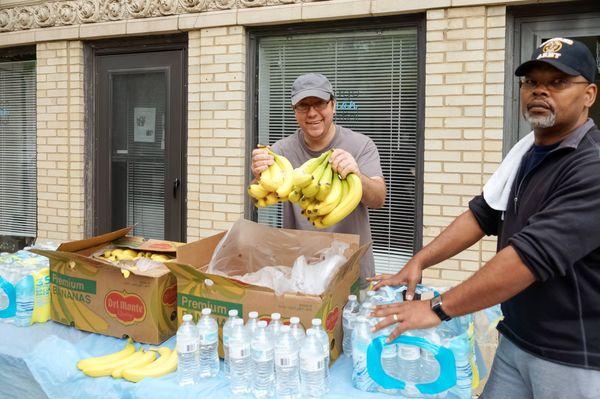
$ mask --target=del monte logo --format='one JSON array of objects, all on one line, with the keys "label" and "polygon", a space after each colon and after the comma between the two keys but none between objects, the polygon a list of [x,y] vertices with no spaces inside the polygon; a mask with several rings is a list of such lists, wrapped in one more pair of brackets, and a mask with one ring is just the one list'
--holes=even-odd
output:
[{"label": "del monte logo", "polygon": [[109,291],[105,297],[104,302],[105,309],[108,314],[122,323],[128,325],[144,320],[146,313],[146,307],[141,297],[136,294],[130,294],[125,291],[121,292],[117,291]]}]

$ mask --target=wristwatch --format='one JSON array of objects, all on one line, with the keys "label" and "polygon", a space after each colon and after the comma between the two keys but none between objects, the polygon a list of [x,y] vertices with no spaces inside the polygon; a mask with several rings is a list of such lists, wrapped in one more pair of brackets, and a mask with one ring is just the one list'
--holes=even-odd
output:
[{"label": "wristwatch", "polygon": [[430,301],[430,306],[432,311],[439,317],[441,321],[447,321],[451,320],[451,317],[446,314],[442,308],[442,300],[441,295],[440,295],[433,297]]}]

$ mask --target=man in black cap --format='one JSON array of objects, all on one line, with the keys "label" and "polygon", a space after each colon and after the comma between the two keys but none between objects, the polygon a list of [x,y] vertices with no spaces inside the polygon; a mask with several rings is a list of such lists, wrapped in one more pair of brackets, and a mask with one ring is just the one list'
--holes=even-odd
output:
[{"label": "man in black cap", "polygon": [[[515,145],[491,180],[502,169],[514,178],[507,179],[507,190],[497,190],[500,194],[496,199],[484,192],[469,203],[469,208],[433,241],[416,254],[399,274],[374,277],[376,288],[386,285],[407,284],[411,295],[424,269],[451,257],[479,241],[485,235],[498,235],[498,253],[469,279],[430,301],[413,301],[377,308],[374,315],[385,318],[376,328],[397,324],[391,339],[408,330],[432,327],[452,317],[467,314],[501,303],[504,317],[498,326],[501,336],[491,372],[482,397],[486,399],[559,398],[600,398],[600,131],[587,115],[597,95],[595,59],[584,44],[567,38],[555,38],[540,44],[530,60],[518,67],[515,73],[520,79],[521,112],[533,128],[529,144],[525,138]],[[524,148],[512,170],[509,158],[516,147]]]},{"label": "man in black cap", "polygon": [[[308,73],[298,77],[292,85],[291,102],[299,128],[295,133],[280,140],[272,145],[272,150],[276,153],[284,156],[297,168],[309,159],[317,157],[324,152],[334,149],[329,161],[334,171],[343,179],[350,173],[354,173],[361,179],[363,195],[361,202],[354,211],[340,222],[326,229],[325,231],[360,235],[360,245],[371,242],[371,233],[367,208],[379,208],[384,205],[386,194],[386,187],[382,172],[378,150],[370,137],[333,123],[336,106],[332,85],[324,75],[316,73]],[[300,206],[286,201],[283,205],[283,227],[292,229],[315,230],[314,226],[302,215]],[[253,151],[251,168],[256,179],[270,165],[274,162],[273,156],[269,155],[265,149],[258,148]],[[366,277],[374,276],[374,259],[371,247],[361,260],[361,287],[366,286]]]}]

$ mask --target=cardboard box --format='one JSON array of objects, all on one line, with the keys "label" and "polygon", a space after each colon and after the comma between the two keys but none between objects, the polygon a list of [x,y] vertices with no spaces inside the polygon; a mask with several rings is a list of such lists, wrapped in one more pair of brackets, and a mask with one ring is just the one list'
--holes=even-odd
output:
[{"label": "cardboard box", "polygon": [[[219,326],[219,351],[222,358],[222,327],[231,309],[237,309],[247,322],[248,311],[257,311],[261,320],[270,320],[270,313],[281,312],[283,322],[287,324],[291,316],[299,316],[304,328],[310,328],[312,318],[320,318],[330,338],[331,356],[332,362],[340,355],[342,343],[342,310],[349,294],[358,292],[358,280],[360,268],[360,259],[370,244],[359,247],[359,235],[354,235],[295,230],[276,229],[289,237],[291,235],[300,245],[305,237],[317,235],[324,248],[329,246],[334,239],[350,244],[344,255],[348,260],[337,272],[325,292],[320,295],[290,294],[276,295],[274,291],[268,288],[246,284],[234,279],[205,272],[215,249],[226,233],[222,233],[177,248],[177,260],[166,265],[177,278],[178,292],[177,290],[178,318],[180,324],[184,313],[191,313],[197,321],[203,308],[208,307],[212,309],[212,315],[217,319]],[[296,255],[287,253],[274,253],[273,257],[281,261],[280,265],[292,265]],[[240,262],[244,262],[244,248],[240,248]],[[211,280],[214,284],[205,284],[206,279]]]},{"label": "cardboard box", "polygon": [[145,272],[134,270],[129,272],[107,261],[91,255],[107,247],[119,247],[170,254],[174,256],[177,246],[183,244],[156,240],[146,240],[140,237],[126,237],[132,228],[127,228],[85,240],[63,243],[56,251],[38,250],[33,251],[50,259],[51,318],[60,323],[73,326],[81,330],[119,337],[128,336],[137,342],[159,344],[174,335],[177,329],[176,314],[176,278],[165,267]]}]

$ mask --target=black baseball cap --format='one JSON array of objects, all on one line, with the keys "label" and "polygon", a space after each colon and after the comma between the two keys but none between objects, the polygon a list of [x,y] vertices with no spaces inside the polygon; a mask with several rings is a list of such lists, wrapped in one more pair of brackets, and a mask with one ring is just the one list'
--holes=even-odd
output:
[{"label": "black baseball cap", "polygon": [[552,38],[542,43],[532,54],[531,59],[521,64],[515,71],[515,76],[524,76],[530,68],[539,63],[546,63],[569,75],[574,76],[580,75],[593,84],[596,79],[596,75],[597,65],[594,57],[586,45],[578,41],[566,38]]}]

